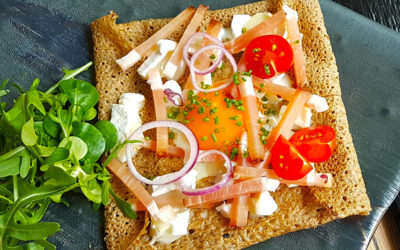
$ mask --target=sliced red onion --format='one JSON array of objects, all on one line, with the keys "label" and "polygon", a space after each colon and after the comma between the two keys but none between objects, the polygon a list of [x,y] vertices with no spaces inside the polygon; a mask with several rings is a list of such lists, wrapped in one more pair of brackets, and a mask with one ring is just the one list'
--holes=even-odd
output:
[{"label": "sliced red onion", "polygon": [[168,88],[164,90],[164,93],[168,99],[170,101],[176,106],[183,106],[183,99],[181,95]]},{"label": "sliced red onion", "polygon": [[[217,44],[221,46],[223,46],[223,44],[220,40],[215,37],[208,34],[204,32],[196,32],[189,38],[183,48],[182,55],[184,60],[187,64],[188,66],[190,65],[190,61],[188,55],[188,51],[190,46],[194,39],[195,39],[198,37],[203,37],[208,39]],[[214,64],[217,65],[218,65],[221,63],[223,56],[222,54],[221,54]],[[214,66],[212,64],[212,66],[210,68]]]},{"label": "sliced red onion", "polygon": [[[212,72],[214,70],[208,71],[206,71],[213,67],[212,65],[209,69],[208,69],[204,71],[199,71],[195,72],[195,68],[194,63],[201,53],[203,53],[206,51],[214,49],[218,49],[222,51],[221,55],[225,55],[228,59],[232,65],[234,73],[238,70],[238,67],[234,58],[231,53],[222,46],[216,44],[212,44],[207,46],[203,47],[195,52],[191,58],[189,66],[191,79],[193,85],[196,90],[204,92],[213,92],[218,91],[224,89],[229,86],[232,82],[233,81],[230,81],[215,88],[209,89],[203,89],[199,87],[196,81],[195,74],[195,73],[202,74],[207,74]],[[215,66],[214,71],[215,69],[218,66]]]},{"label": "sliced red onion", "polygon": [[[190,154],[189,158],[182,168],[178,171],[170,174],[165,177],[158,178],[158,181],[153,181],[146,178],[139,173],[136,169],[133,163],[132,158],[132,144],[126,144],[126,156],[129,169],[136,179],[146,184],[155,185],[162,185],[171,183],[178,180],[190,171],[194,166],[197,160],[199,151],[199,147],[198,142],[195,136],[191,130],[187,127],[179,122],[171,121],[159,121],[154,121],[147,123],[136,129],[133,133],[129,138],[129,140],[138,140],[144,132],[150,129],[161,127],[174,128],[183,132],[187,139],[189,143],[190,149]],[[134,154],[138,151],[135,147]]]},{"label": "sliced red onion", "polygon": [[233,175],[233,168],[230,160],[228,156],[222,152],[218,150],[207,150],[209,151],[205,151],[198,156],[198,160],[199,160],[212,154],[216,154],[220,155],[225,159],[225,163],[224,165],[227,169],[226,173],[222,175],[221,181],[217,183],[214,185],[208,187],[196,189],[193,189],[189,187],[182,186],[181,188],[182,193],[183,193],[190,196],[201,195],[213,192],[218,190],[223,187],[229,183]]}]

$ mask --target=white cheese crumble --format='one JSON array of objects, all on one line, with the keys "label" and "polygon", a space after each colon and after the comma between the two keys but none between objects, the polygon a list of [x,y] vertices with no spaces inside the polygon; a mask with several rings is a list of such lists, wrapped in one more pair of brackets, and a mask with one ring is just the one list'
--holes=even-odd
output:
[{"label": "white cheese crumble", "polygon": [[282,9],[283,9],[286,14],[286,17],[287,19],[294,18],[297,20],[298,20],[298,16],[297,12],[289,7],[290,6],[284,5]]},{"label": "white cheese crumble", "polygon": [[[166,244],[174,241],[178,239],[182,236],[188,233],[188,228],[190,217],[190,210],[183,208],[173,208],[176,214],[175,218],[167,223],[155,218],[151,217],[151,222],[150,233],[153,238],[151,243],[158,242]],[[196,181],[197,171],[193,169],[180,179],[172,183],[163,185],[152,185],[152,197],[158,196],[173,190],[179,190],[183,186],[194,189],[196,186]],[[154,180],[159,181],[172,174],[167,174],[165,175],[156,177]]]},{"label": "white cheese crumble", "polygon": [[248,30],[254,27],[268,19],[268,18],[272,16],[272,14],[268,12],[261,12],[263,13],[258,13],[254,15],[245,23],[244,27],[247,31]]},{"label": "white cheese crumble", "polygon": [[308,101],[307,104],[308,106],[317,112],[324,112],[328,110],[329,108],[329,107],[325,98],[321,97],[317,95],[312,95]]},{"label": "white cheese crumble", "polygon": [[162,39],[158,41],[157,46],[157,51],[153,52],[143,63],[138,69],[137,71],[139,75],[145,79],[147,79],[149,70],[156,67],[161,67],[165,64],[173,50],[175,49],[177,44],[176,42],[171,40]]},{"label": "white cheese crumble", "polygon": [[250,20],[251,16],[249,15],[234,15],[232,19],[231,26],[233,37],[236,38],[242,35],[242,29],[243,29],[245,24]]},{"label": "white cheese crumble", "polygon": [[282,73],[282,74],[277,75],[269,79],[275,84],[277,84],[283,86],[292,88],[293,84],[293,82],[291,78],[286,73]]},{"label": "white cheese crumble", "polygon": [[224,42],[234,39],[234,37],[232,32],[232,28],[223,27],[220,31],[218,35],[218,39],[222,41],[223,42]]},{"label": "white cheese crumble", "polygon": [[[269,179],[265,177],[262,178],[263,182],[266,187],[266,191],[261,192],[254,195],[250,197],[249,202],[249,212],[252,217],[257,217],[270,215],[277,210],[277,204],[273,199],[269,192],[274,192],[278,187],[280,183],[278,180]],[[224,203],[217,207],[216,206],[216,210],[221,213],[221,215],[225,217],[230,218],[232,204],[223,202]]]},{"label": "white cheese crumble", "polygon": [[161,221],[152,217],[151,219],[150,234],[153,237],[151,243],[159,242],[163,244],[168,244],[178,239],[182,236],[188,234],[188,230],[187,229],[189,224],[190,216],[190,209],[185,209],[184,211],[176,213],[176,217],[174,219],[167,223]]},{"label": "white cheese crumble", "polygon": [[[116,127],[118,134],[118,139],[119,143],[123,143],[134,131],[142,125],[142,121],[139,115],[140,110],[144,107],[145,99],[143,95],[135,93],[125,93],[120,96],[119,100],[119,104],[114,104],[112,107],[112,113],[110,122]],[[118,151],[118,157],[121,162],[126,162],[125,153],[125,149]]]},{"label": "white cheese crumble", "polygon": [[[296,130],[299,129],[312,126],[311,125],[312,113],[310,108],[306,107],[303,107],[301,112],[296,119],[294,125],[292,129]],[[281,119],[283,115],[287,108],[287,106],[286,105],[282,105],[282,106],[279,113],[279,119]]]},{"label": "white cheese crumble", "polygon": [[250,198],[249,205],[249,211],[250,215],[254,217],[267,216],[273,214],[277,209],[278,208],[276,203],[268,191],[265,191],[258,193],[254,196]]}]

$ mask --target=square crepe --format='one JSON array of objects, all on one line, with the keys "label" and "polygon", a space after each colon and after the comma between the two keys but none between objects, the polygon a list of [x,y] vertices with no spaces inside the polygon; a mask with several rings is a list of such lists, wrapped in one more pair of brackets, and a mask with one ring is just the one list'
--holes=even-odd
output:
[{"label": "square crepe", "polygon": [[[271,194],[278,205],[278,210],[270,216],[251,219],[245,227],[239,229],[229,228],[229,219],[223,217],[214,209],[192,209],[189,227],[189,234],[170,244],[161,244],[149,245],[151,239],[148,233],[150,221],[147,215],[139,212],[137,221],[126,219],[113,201],[105,209],[106,225],[106,242],[109,249],[160,248],[177,248],[181,249],[198,248],[242,248],[286,233],[317,226],[341,218],[353,215],[367,215],[371,209],[349,128],[345,108],[342,101],[338,73],[335,59],[325,27],[321,10],[317,0],[269,0],[220,10],[208,11],[206,17],[201,26],[201,30],[205,29],[210,19],[215,19],[228,27],[234,14],[254,14],[267,11],[274,13],[281,9],[285,4],[298,12],[300,32],[304,34],[302,42],[304,53],[306,57],[306,70],[308,81],[304,89],[326,98],[330,108],[327,112],[313,114],[313,124],[328,125],[335,129],[337,134],[337,147],[329,161],[316,165],[316,172],[332,173],[334,180],[332,188],[305,187],[290,188],[281,184],[279,189]],[[140,114],[144,124],[154,119],[153,101],[151,91],[146,82],[137,73],[140,62],[128,70],[123,72],[115,61],[144,41],[172,19],[153,19],[116,24],[117,14],[112,11],[110,14],[95,21],[91,24],[93,39],[97,88],[100,94],[99,107],[99,119],[110,119],[112,104],[117,103],[120,95],[126,92],[135,92],[143,94],[148,101]],[[132,194],[114,177],[111,185],[123,199],[132,198]],[[168,38],[178,41],[186,28],[186,24]],[[157,161],[150,164],[163,164]]]}]

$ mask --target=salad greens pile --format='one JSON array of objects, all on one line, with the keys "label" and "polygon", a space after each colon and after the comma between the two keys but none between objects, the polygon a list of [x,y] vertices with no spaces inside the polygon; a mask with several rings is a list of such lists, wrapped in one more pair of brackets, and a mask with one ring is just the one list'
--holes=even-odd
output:
[{"label": "salad greens pile", "polygon": [[[9,93],[5,88],[9,80],[3,81],[0,85],[0,249],[55,249],[54,245],[47,241],[47,237],[60,230],[60,225],[55,222],[40,222],[50,203],[54,202],[68,204],[61,196],[65,193],[72,190],[83,193],[93,204],[95,209],[107,204],[111,193],[117,204],[128,218],[136,219],[136,214],[128,203],[120,198],[111,190],[109,180],[111,176],[105,167],[112,157],[116,157],[116,151],[124,145],[117,146],[117,129],[108,121],[93,122],[97,114],[95,106],[98,101],[98,93],[95,87],[86,81],[74,79],[76,75],[88,69],[93,64],[90,62],[76,70],[69,70],[63,69],[65,76],[45,92],[37,90],[40,80],[35,78],[29,90],[25,91],[18,87],[21,93],[14,103],[12,108],[6,111],[6,103],[1,101],[1,97]],[[103,153],[114,149],[103,165],[97,163]]]}]

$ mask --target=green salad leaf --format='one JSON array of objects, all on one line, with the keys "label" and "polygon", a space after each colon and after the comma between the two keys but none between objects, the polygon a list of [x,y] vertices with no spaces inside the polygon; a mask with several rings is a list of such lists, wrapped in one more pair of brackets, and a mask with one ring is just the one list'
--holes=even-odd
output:
[{"label": "green salad leaf", "polygon": [[[37,89],[41,80],[35,79],[27,91],[18,85],[12,84],[20,90],[20,94],[10,109],[6,110],[6,103],[1,101],[1,98],[9,93],[5,88],[9,81],[5,80],[0,84],[0,249],[55,249],[54,245],[46,239],[60,230],[60,225],[55,222],[40,222],[51,202],[61,202],[68,204],[62,197],[66,192],[73,190],[81,192],[89,201],[93,202],[93,207],[97,209],[102,205],[107,205],[111,194],[118,205],[128,218],[136,218],[136,212],[132,209],[131,205],[117,196],[112,190],[109,180],[111,176],[106,167],[110,159],[116,157],[118,149],[122,148],[124,144],[117,146],[117,131],[113,124],[108,121],[100,121],[91,125],[97,114],[96,106],[99,97],[96,88],[88,82],[73,78],[87,69],[93,64],[90,62],[75,70],[62,69],[65,74],[63,78],[46,91],[42,92]],[[104,165],[97,163],[101,156],[114,148]]]}]

